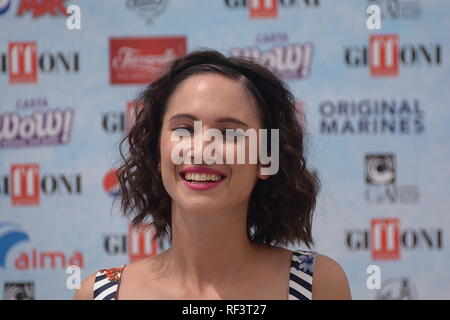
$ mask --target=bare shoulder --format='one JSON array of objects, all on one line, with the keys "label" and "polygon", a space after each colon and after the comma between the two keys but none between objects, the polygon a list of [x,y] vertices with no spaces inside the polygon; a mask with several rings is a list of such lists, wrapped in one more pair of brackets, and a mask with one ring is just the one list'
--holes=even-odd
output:
[{"label": "bare shoulder", "polygon": [[94,273],[85,278],[82,282],[79,289],[76,290],[73,299],[76,300],[93,300],[93,290],[96,274]]},{"label": "bare shoulder", "polygon": [[349,285],[347,277],[343,269],[336,261],[325,255],[317,254],[316,261],[315,259],[314,273],[312,289],[312,300],[348,300],[352,299]]}]

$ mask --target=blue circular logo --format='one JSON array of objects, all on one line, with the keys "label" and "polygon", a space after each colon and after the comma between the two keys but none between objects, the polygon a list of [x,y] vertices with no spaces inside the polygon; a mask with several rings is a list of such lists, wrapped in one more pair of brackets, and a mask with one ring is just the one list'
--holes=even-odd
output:
[{"label": "blue circular logo", "polygon": [[0,15],[4,14],[9,9],[11,2],[11,0],[0,0]]}]

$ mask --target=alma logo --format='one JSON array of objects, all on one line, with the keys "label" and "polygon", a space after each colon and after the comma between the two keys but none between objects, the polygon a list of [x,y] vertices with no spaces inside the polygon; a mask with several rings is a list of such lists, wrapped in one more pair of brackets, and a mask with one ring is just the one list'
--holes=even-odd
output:
[{"label": "alma logo", "polygon": [[77,73],[79,70],[79,56],[78,52],[70,52],[66,53],[58,52],[54,53],[47,51],[45,51],[38,55],[37,44],[36,42],[9,42],[8,47],[8,54],[0,53],[0,72],[5,73],[8,71],[9,79],[9,83],[37,83],[38,79],[38,70],[46,74],[55,73],[60,73],[64,72],[69,73]]},{"label": "alma logo", "polygon": [[66,194],[71,195],[77,195],[81,194],[81,174],[75,174],[68,176],[64,174],[55,175],[53,174],[43,174],[41,177],[39,164],[32,163],[26,164],[13,164],[10,168],[10,177],[6,176],[0,177],[0,194],[8,195],[10,194],[12,206],[28,205],[32,205],[36,206],[40,204],[40,198],[41,192],[45,195],[49,196]]},{"label": "alma logo", "polygon": [[24,231],[20,230],[17,224],[8,222],[0,222],[0,267],[5,268],[6,266],[6,258],[8,253],[12,247],[24,241],[28,241],[29,239],[28,235]]},{"label": "alma logo", "polygon": [[344,55],[344,59],[346,64],[352,67],[365,66],[369,63],[371,77],[379,77],[398,76],[401,63],[402,66],[430,65],[441,65],[441,46],[437,44],[423,45],[425,44],[410,44],[400,45],[400,41],[398,35],[394,34],[379,34],[377,35],[371,35],[369,39],[369,47],[360,47],[354,46],[345,48]]},{"label": "alma logo", "polygon": [[17,13],[17,16],[21,16],[27,12],[32,12],[34,18],[40,17],[44,15],[44,14],[48,14],[52,16],[66,16],[67,9],[64,4],[68,0],[21,0]]},{"label": "alma logo", "polygon": [[84,263],[84,258],[82,253],[78,251],[74,251],[73,255],[68,257],[61,251],[39,252],[34,248],[31,253],[25,252],[20,253],[19,257],[16,258],[15,263],[16,270],[43,269],[49,268],[54,269],[58,267],[64,269],[71,265],[76,265],[83,269]]},{"label": "alma logo", "polygon": [[[36,249],[32,249],[31,253],[27,252],[21,252],[18,257],[14,260],[14,265],[17,270],[42,269],[50,268],[54,269],[58,267],[65,268],[70,265],[76,265],[83,269],[84,263],[84,258],[82,253],[78,251],[74,251],[73,255],[68,257],[62,251],[54,251],[40,252]],[[24,241],[29,241],[28,234],[21,230],[17,224],[8,222],[0,223],[0,267],[4,269],[6,268],[6,259],[8,254],[12,247]]]}]

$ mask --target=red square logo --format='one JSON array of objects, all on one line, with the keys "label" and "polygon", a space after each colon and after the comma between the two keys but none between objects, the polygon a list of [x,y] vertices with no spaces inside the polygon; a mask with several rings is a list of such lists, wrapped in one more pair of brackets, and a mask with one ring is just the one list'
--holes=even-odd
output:
[{"label": "red square logo", "polygon": [[37,83],[37,46],[36,42],[10,42],[8,48],[8,52],[9,62],[8,66],[9,70],[9,83]]},{"label": "red square logo", "polygon": [[154,234],[154,229],[146,225],[135,227],[130,223],[128,233],[128,249],[129,259],[131,263],[154,255],[157,253],[158,244],[156,241],[152,243],[152,238]]},{"label": "red square logo", "polygon": [[372,260],[400,260],[400,223],[399,219],[373,219],[371,222],[371,244]]},{"label": "red square logo", "polygon": [[249,9],[251,18],[276,18],[277,16],[277,0],[250,0],[250,4]]},{"label": "red square logo", "polygon": [[22,205],[39,205],[39,164],[18,164],[16,165],[11,165],[10,173],[11,183],[11,200],[13,206]]},{"label": "red square logo", "polygon": [[369,44],[370,64],[370,72],[372,76],[397,76],[399,71],[399,39],[398,35],[394,34],[388,35],[371,35]]},{"label": "red square logo", "polygon": [[154,81],[164,72],[166,67],[175,59],[186,54],[186,37],[162,37],[160,38],[110,38],[110,80],[111,84],[148,84]]}]

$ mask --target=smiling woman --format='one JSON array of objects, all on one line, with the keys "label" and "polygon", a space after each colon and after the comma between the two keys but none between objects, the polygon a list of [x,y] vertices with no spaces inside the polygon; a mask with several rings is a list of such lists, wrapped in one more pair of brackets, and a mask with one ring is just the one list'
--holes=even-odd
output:
[{"label": "smiling woman", "polygon": [[[75,295],[76,299],[342,299],[350,299],[350,292],[344,271],[335,261],[314,251],[290,250],[282,247],[302,243],[310,248],[312,244],[312,221],[318,189],[318,179],[307,166],[304,150],[304,131],[299,122],[294,97],[280,80],[264,67],[254,62],[241,58],[228,58],[216,51],[207,50],[193,52],[174,61],[167,73],[147,87],[136,101],[143,106],[126,138],[122,142],[128,142],[128,155],[122,155],[124,161],[117,173],[121,190],[121,203],[124,214],[132,218],[134,224],[150,223],[155,232],[154,240],[168,238],[172,246],[156,255],[118,268],[103,270],[86,278]],[[200,121],[203,130],[278,130],[279,134],[277,146],[272,148],[273,140],[266,141],[271,154],[277,153],[279,168],[273,175],[262,170],[267,164],[258,157],[257,163],[235,161],[210,163],[194,147],[197,138],[202,145],[208,143],[194,129],[196,121]],[[182,151],[189,151],[190,160],[201,159],[200,163],[174,162],[173,151],[178,142],[172,138],[180,129],[193,136],[194,143],[185,144]],[[235,154],[240,146],[238,141],[226,139],[214,152],[215,159]],[[247,160],[253,145],[245,145],[244,152]],[[258,134],[256,148],[264,146]]]}]

